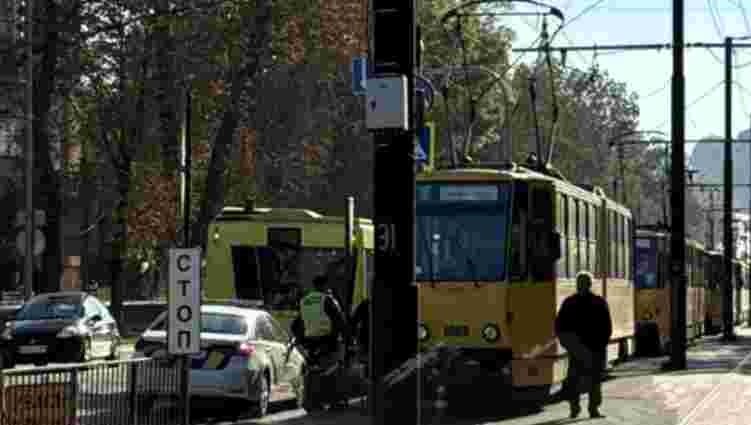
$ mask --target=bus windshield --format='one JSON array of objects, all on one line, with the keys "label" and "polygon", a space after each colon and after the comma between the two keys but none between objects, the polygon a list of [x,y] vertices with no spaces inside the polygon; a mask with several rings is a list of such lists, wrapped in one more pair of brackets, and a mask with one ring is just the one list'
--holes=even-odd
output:
[{"label": "bus windshield", "polygon": [[[231,248],[234,273],[234,282],[238,299],[262,299],[265,305],[274,310],[283,310],[296,309],[304,290],[312,287],[312,277],[326,274],[332,263],[343,259],[345,255],[344,248],[332,248],[305,247],[279,244],[272,246],[235,246]],[[336,294],[342,297],[346,294]]]},{"label": "bus windshield", "polygon": [[462,185],[434,184],[419,184],[417,188],[416,231],[416,281],[461,281],[465,282],[500,281],[505,280],[510,201],[510,186],[506,184],[466,184]]}]

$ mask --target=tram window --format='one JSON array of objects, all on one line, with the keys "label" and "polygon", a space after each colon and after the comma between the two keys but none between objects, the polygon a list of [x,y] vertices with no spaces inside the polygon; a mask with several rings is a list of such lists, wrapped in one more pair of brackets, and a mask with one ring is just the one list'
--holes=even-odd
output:
[{"label": "tram window", "polygon": [[561,257],[558,262],[558,277],[570,277],[568,265],[569,263],[568,236],[568,217],[567,196],[563,194],[560,194],[558,207],[559,211],[559,229],[561,233]]},{"label": "tram window", "polygon": [[533,279],[537,281],[549,280],[553,279],[555,262],[552,260],[553,256],[553,251],[550,245],[551,240],[550,237],[551,233],[554,229],[553,222],[553,193],[550,189],[544,188],[534,188],[532,194],[532,200],[531,211],[533,211],[533,222],[528,226],[529,252],[528,258],[531,264],[530,271]]},{"label": "tram window", "polygon": [[640,239],[635,239],[635,262],[636,272],[634,276],[636,287],[640,289],[649,289],[657,287],[658,275],[658,263],[656,241],[652,239]]},{"label": "tram window", "polygon": [[527,277],[527,235],[528,201],[528,187],[524,184],[520,184],[515,187],[514,192],[514,201],[512,223],[511,247],[510,280],[525,280]]},{"label": "tram window", "polygon": [[610,258],[609,264],[608,277],[615,278],[617,270],[617,253],[616,249],[617,243],[616,237],[615,214],[613,211],[608,211],[608,217],[609,239],[608,248],[609,246]]},{"label": "tram window", "polygon": [[625,259],[624,277],[627,279],[631,278],[632,257],[631,240],[630,225],[630,221],[627,217],[624,222],[624,248],[626,252]]},{"label": "tram window", "polygon": [[568,238],[569,248],[569,269],[572,277],[575,276],[579,269],[579,262],[577,242],[577,230],[578,232],[577,223],[577,199],[569,198],[568,206],[569,216],[569,223],[571,231]]},{"label": "tram window", "polygon": [[625,278],[626,255],[625,248],[625,229],[624,224],[625,218],[619,214],[618,218],[619,234],[619,278]]}]

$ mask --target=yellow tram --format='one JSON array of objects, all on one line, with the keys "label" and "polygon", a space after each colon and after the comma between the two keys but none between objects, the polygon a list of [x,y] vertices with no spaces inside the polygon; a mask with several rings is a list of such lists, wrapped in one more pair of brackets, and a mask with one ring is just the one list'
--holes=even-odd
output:
[{"label": "yellow tram", "polygon": [[[671,317],[670,234],[647,228],[638,228],[634,236],[634,262],[636,294],[636,325],[637,343],[640,352],[644,347],[644,352],[669,351],[671,339]],[[707,283],[707,253],[703,245],[696,241],[687,239],[685,244],[687,289],[686,294],[686,336],[689,343],[704,334],[707,314],[715,314],[715,306],[711,304],[712,296],[712,288]]]},{"label": "yellow tram", "polygon": [[631,274],[631,215],[628,209],[606,197],[600,188],[582,188],[555,176],[511,164],[505,167],[440,170],[418,176],[416,188],[416,276],[419,298],[419,335],[423,348],[439,343],[463,348],[468,361],[509,382],[514,389],[546,392],[564,379],[567,367],[567,353],[554,337],[554,319],[564,299],[575,292],[575,276],[578,271],[589,270],[595,274],[594,292],[605,297],[609,303],[614,326],[608,360],[632,353],[634,332],[634,289]]}]

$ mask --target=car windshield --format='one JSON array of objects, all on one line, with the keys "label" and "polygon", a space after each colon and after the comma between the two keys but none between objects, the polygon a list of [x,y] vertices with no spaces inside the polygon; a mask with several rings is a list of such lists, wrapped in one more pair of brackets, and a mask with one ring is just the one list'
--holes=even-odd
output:
[{"label": "car windshield", "polygon": [[16,316],[16,320],[39,320],[62,319],[77,319],[82,317],[83,313],[83,306],[79,303],[70,299],[44,299],[46,300],[33,301],[23,306]]},{"label": "car windshield", "polygon": [[[209,333],[233,335],[243,335],[247,334],[247,325],[245,320],[242,316],[218,313],[202,313],[201,318],[201,333]],[[166,316],[164,316],[153,325],[150,330],[159,331],[165,331],[167,321],[165,320]]]},{"label": "car windshield", "polygon": [[416,234],[416,277],[418,281],[501,281],[505,278],[509,212],[510,208],[510,188],[509,184],[472,185],[421,184],[417,187]]}]

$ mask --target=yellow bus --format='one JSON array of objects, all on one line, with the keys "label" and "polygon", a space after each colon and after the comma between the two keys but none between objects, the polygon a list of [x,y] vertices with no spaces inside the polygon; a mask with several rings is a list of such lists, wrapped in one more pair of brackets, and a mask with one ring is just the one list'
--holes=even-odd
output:
[{"label": "yellow bus", "polygon": [[345,248],[346,218],[342,217],[325,216],[307,209],[269,208],[257,208],[251,205],[244,207],[225,207],[220,215],[209,225],[209,238],[206,256],[206,274],[203,297],[212,300],[225,300],[254,301],[261,304],[287,327],[298,312],[298,301],[306,291],[312,288],[312,279],[318,275],[327,274],[332,277],[335,285],[334,291],[348,314],[367,297],[368,286],[373,274],[373,223],[369,219],[355,218],[352,235],[352,256],[347,257]]},{"label": "yellow bus", "polygon": [[614,328],[608,355],[609,360],[632,353],[634,332],[634,290],[630,274],[632,217],[628,209],[607,198],[600,188],[582,188],[557,177],[512,164],[504,167],[439,170],[419,175],[416,186],[416,276],[419,298],[419,337],[423,350],[437,343],[461,348],[468,363],[482,368],[484,376],[493,376],[508,383],[517,397],[544,398],[566,378],[567,355],[554,336],[554,319],[564,299],[576,291],[575,276],[578,271],[589,270],[595,274],[594,292],[605,297],[610,305]]}]

